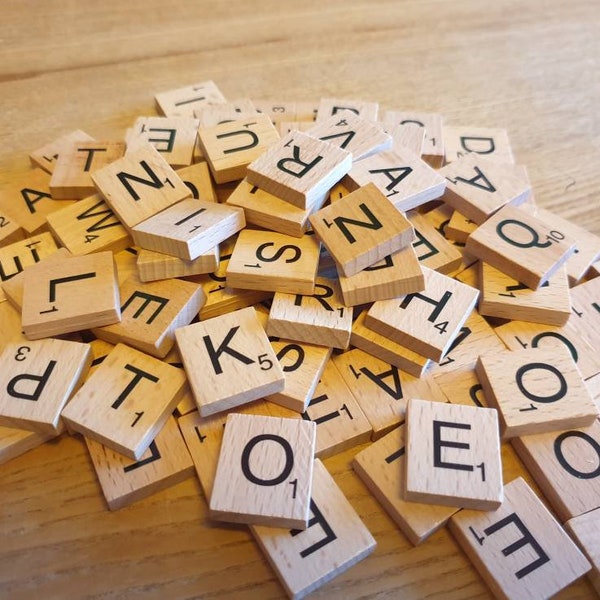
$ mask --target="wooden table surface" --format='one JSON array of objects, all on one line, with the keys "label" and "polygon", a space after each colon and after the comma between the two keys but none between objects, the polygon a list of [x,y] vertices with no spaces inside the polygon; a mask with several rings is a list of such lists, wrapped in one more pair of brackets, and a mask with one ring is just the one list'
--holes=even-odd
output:
[{"label": "wooden table surface", "polygon": [[[528,167],[538,203],[600,234],[600,116],[600,14],[593,0],[547,0],[484,2],[473,0],[409,0],[405,1],[305,0],[299,3],[251,0],[162,2],[150,0],[88,2],[11,0],[3,1],[0,34],[0,185],[29,167],[28,152],[63,133],[79,127],[98,139],[119,139],[138,115],[155,115],[154,93],[213,78],[227,96],[310,101],[329,96],[379,101],[383,109],[415,109],[442,113],[447,123],[507,128],[517,161]],[[0,467],[0,598],[283,598],[285,592],[246,528],[216,526],[207,519],[207,504],[194,478],[120,511],[108,512],[86,449],[80,438],[65,436],[47,444]],[[349,467],[355,448],[324,462],[377,541],[374,554],[315,593],[314,598],[434,598],[438,599],[489,598],[491,593],[445,529],[417,548],[412,547]],[[562,592],[560,598],[594,598],[594,591],[585,578]],[[509,447],[504,449],[505,481],[526,472]]]}]

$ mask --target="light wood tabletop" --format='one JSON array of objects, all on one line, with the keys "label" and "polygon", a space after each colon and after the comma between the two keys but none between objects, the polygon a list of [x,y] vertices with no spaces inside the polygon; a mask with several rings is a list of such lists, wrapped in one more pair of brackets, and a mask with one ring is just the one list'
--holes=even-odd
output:
[{"label": "light wood tabletop", "polygon": [[[80,128],[98,140],[120,140],[139,115],[155,115],[154,93],[213,79],[228,98],[317,101],[322,97],[353,98],[379,102],[382,108],[442,113],[447,124],[506,128],[517,163],[527,166],[537,203],[600,235],[600,74],[600,12],[592,0],[475,1],[306,0],[296,3],[265,0],[96,2],[12,0],[3,3],[0,30],[0,186],[30,168],[28,153],[64,133]],[[0,466],[0,597],[8,599],[40,598],[285,598],[285,591],[246,527],[211,523],[199,482],[195,477],[121,510],[109,512],[82,438],[64,435]],[[414,548],[352,470],[350,462],[362,445],[323,461],[378,543],[373,554],[314,593],[314,598],[370,598],[437,599],[492,598],[491,593],[446,528]],[[505,482],[519,475],[532,480],[510,446],[503,447]],[[584,577],[559,594],[560,598],[593,598],[594,590]]]}]

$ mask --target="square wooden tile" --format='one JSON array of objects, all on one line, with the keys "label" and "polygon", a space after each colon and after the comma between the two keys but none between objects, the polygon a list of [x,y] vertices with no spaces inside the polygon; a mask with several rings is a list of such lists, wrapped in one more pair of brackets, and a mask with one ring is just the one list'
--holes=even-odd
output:
[{"label": "square wooden tile", "polygon": [[61,152],[66,148],[70,147],[74,142],[85,141],[95,141],[92,137],[80,130],[75,130],[47,143],[41,147],[31,152],[29,156],[32,166],[36,166],[41,168],[47,172],[52,173],[54,169]]},{"label": "square wooden tile", "polygon": [[215,83],[211,80],[205,81],[187,86],[166,91],[155,94],[155,99],[156,103],[163,114],[170,117],[179,116],[193,116],[195,110],[204,106],[221,103],[226,101],[224,96]]},{"label": "square wooden tile", "polygon": [[450,163],[470,153],[481,155],[500,163],[514,163],[514,158],[506,129],[465,126],[451,126],[443,125],[443,135],[445,147],[445,162]]}]

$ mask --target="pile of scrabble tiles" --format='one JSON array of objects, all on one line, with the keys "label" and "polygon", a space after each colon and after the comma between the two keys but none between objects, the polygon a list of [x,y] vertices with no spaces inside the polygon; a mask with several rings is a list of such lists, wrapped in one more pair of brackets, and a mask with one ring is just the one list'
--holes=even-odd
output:
[{"label": "pile of scrabble tiles", "polygon": [[[589,571],[599,592],[600,536],[600,311],[600,238],[536,205],[525,167],[515,164],[505,130],[443,126],[441,115],[393,111],[378,113],[377,103],[330,98],[314,103],[226,100],[212,81],[155,95],[162,116],[138,117],[123,141],[98,141],[76,130],[30,153],[34,168],[0,191],[0,277],[2,281],[0,381],[0,458],[3,462],[66,431],[83,435],[110,510],[126,506],[197,472],[212,519],[248,524],[290,596],[298,599],[371,553],[377,544],[320,460],[359,445],[352,467],[411,543],[418,544],[446,524],[497,597],[547,598]],[[500,444],[508,440],[552,506],[553,516],[522,478],[503,482]]]}]

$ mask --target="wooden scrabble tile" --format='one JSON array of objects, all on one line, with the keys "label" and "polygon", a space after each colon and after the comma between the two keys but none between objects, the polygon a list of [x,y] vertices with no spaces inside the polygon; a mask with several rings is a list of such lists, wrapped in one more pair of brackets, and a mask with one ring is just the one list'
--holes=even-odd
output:
[{"label": "wooden scrabble tile", "polygon": [[210,273],[214,272],[219,267],[219,247],[218,245],[202,254],[196,259],[189,261],[171,255],[140,249],[137,256],[137,266],[139,279],[143,282],[147,282]]},{"label": "wooden scrabble tile", "polygon": [[445,159],[446,163],[452,162],[467,154],[472,153],[488,157],[499,163],[514,163],[514,158],[506,130],[490,128],[455,126],[443,125],[443,136],[445,148]]},{"label": "wooden scrabble tile", "polygon": [[486,407],[490,406],[487,401],[475,369],[472,365],[464,365],[447,372],[443,372],[433,375],[434,380],[450,403],[461,404],[471,406]]},{"label": "wooden scrabble tile", "polygon": [[164,115],[169,117],[182,116],[193,116],[195,110],[208,105],[221,103],[226,101],[224,96],[217,86],[212,80],[206,81],[183,87],[162,92],[155,94],[155,100],[158,106]]},{"label": "wooden scrabble tile", "polygon": [[385,336],[409,346],[415,351],[438,362],[447,351],[474,307],[478,296],[478,291],[468,286],[430,269],[424,268],[425,286],[424,292],[419,292],[388,300],[378,301],[368,310],[365,320],[366,326]]},{"label": "wooden scrabble tile", "polygon": [[252,290],[236,289],[226,286],[226,272],[233,250],[235,238],[230,238],[219,245],[219,265],[215,272],[205,275],[195,276],[188,279],[201,285],[206,296],[206,301],[200,312],[200,319],[204,320],[256,304],[272,296],[271,292]]},{"label": "wooden scrabble tile", "polygon": [[284,386],[284,374],[253,307],[249,307],[222,316],[179,328],[175,334],[185,369],[201,415],[205,416],[243,404],[282,390]]},{"label": "wooden scrabble tile", "polygon": [[56,437],[56,433],[40,433],[16,428],[0,426],[0,465],[5,463],[31,450]]},{"label": "wooden scrabble tile", "polygon": [[372,440],[379,439],[404,420],[408,398],[415,397],[445,401],[445,397],[431,377],[418,378],[401,371],[397,367],[379,359],[360,349],[356,348],[335,356],[332,360],[339,371],[351,392],[369,421],[373,429]]},{"label": "wooden scrabble tile", "polygon": [[312,211],[300,208],[262,190],[243,179],[226,201],[228,205],[240,207],[244,210],[246,221],[249,225],[261,227],[280,233],[296,237],[302,237],[307,230],[309,225],[308,218]]},{"label": "wooden scrabble tile", "polygon": [[309,402],[313,396],[315,389],[332,352],[332,348],[328,347],[273,338],[269,338],[285,376],[285,388],[280,392],[266,396],[267,400],[301,413],[305,411]]},{"label": "wooden scrabble tile", "polygon": [[413,247],[409,246],[388,256],[350,277],[339,276],[339,282],[344,304],[349,307],[387,299],[414,292],[422,291],[425,286],[423,272],[420,265]]},{"label": "wooden scrabble tile", "polygon": [[124,343],[145,353],[161,358],[166,356],[175,343],[175,330],[190,324],[199,311],[205,300],[205,295],[200,285],[186,281],[160,281],[144,283],[133,275],[119,286],[121,302],[121,320],[117,323],[93,329],[93,333],[99,338],[114,344]]},{"label": "wooden scrabble tile", "polygon": [[60,433],[64,427],[60,417],[61,411],[83,381],[91,365],[92,355],[88,344],[52,339],[32,341],[23,346],[18,342],[6,346],[0,358],[0,424],[10,427],[15,427],[43,433]]},{"label": "wooden scrabble tile", "polygon": [[110,510],[117,510],[177,484],[193,475],[194,471],[192,460],[173,417],[169,417],[164,426],[139,460],[133,460],[89,438],[85,439],[87,447],[104,495]]},{"label": "wooden scrabble tile", "polygon": [[453,212],[445,230],[445,234],[449,237],[447,238],[458,243],[465,244],[469,236],[477,229],[478,225],[472,220],[455,210]]},{"label": "wooden scrabble tile", "polygon": [[141,143],[126,155],[92,174],[92,179],[106,201],[124,225],[130,228],[191,195],[189,189],[156,149],[149,144]]},{"label": "wooden scrabble tile", "polygon": [[442,177],[420,158],[407,149],[403,148],[382,152],[366,158],[354,164],[344,181],[345,185],[352,191],[372,181],[380,190],[394,205],[398,210],[405,211],[415,208],[431,200],[441,197],[444,191],[446,183]]},{"label": "wooden scrabble tile", "polygon": [[137,275],[137,268],[136,264],[139,250],[132,246],[120,252],[113,254],[115,264],[117,271],[117,278],[120,285],[129,278],[134,275]]},{"label": "wooden scrabble tile", "polygon": [[227,285],[234,288],[252,289],[293,294],[314,294],[320,251],[320,243],[313,235],[296,238],[275,232],[244,229],[237,238],[233,252],[228,264],[226,274]]},{"label": "wooden scrabble tile", "polygon": [[492,510],[499,507],[503,500],[502,473],[497,411],[492,409],[410,398],[407,407],[406,448],[406,500],[481,510]]},{"label": "wooden scrabble tile", "polygon": [[120,142],[78,141],[69,146],[63,148],[55,164],[49,184],[50,191],[54,199],[75,199],[84,198],[95,193],[96,189],[90,174],[122,157],[125,151],[125,144]]},{"label": "wooden scrabble tile", "polygon": [[292,132],[276,143],[248,166],[246,178],[248,182],[300,208],[309,209],[322,206],[331,187],[341,179],[352,167],[352,155],[346,151],[301,132]]},{"label": "wooden scrabble tile", "polygon": [[109,354],[114,349],[115,345],[97,338],[89,342],[92,353],[92,359],[91,366],[86,379],[90,377],[104,361]]},{"label": "wooden scrabble tile", "polygon": [[337,576],[372,553],[376,546],[376,542],[350,503],[345,497],[321,461],[317,459],[314,464],[313,484],[308,527],[304,531],[258,526],[251,526],[251,530],[257,542],[267,557],[289,597],[298,600],[329,582]]},{"label": "wooden scrabble tile", "polygon": [[132,459],[140,460],[177,405],[187,380],[182,370],[140,352],[123,344],[117,344],[62,411],[62,417],[70,428]]},{"label": "wooden scrabble tile", "polygon": [[315,125],[314,121],[275,121],[274,122],[279,133],[282,138],[294,131],[297,131],[305,133],[312,129]]},{"label": "wooden scrabble tile", "polygon": [[438,168],[442,166],[444,155],[444,141],[442,127],[443,120],[441,115],[436,113],[427,113],[400,111],[386,111],[383,121],[383,125],[387,128],[392,128],[396,126],[401,126],[414,125],[424,130],[424,143],[422,153],[422,157],[428,164],[434,168]]},{"label": "wooden scrabble tile", "polygon": [[313,229],[332,255],[342,276],[350,277],[381,260],[387,256],[410,245],[414,237],[413,228],[409,222],[388,200],[385,196],[374,184],[370,183],[330,205],[319,210],[309,218]]},{"label": "wooden scrabble tile", "polygon": [[549,223],[544,222],[517,208],[507,205],[496,213],[468,237],[466,250],[481,260],[502,271],[532,289],[536,289],[556,273],[565,262],[575,251],[575,243]]},{"label": "wooden scrabble tile", "polygon": [[67,258],[31,267],[24,272],[23,283],[23,297],[22,320],[23,330],[28,339],[36,339],[117,323],[120,319],[119,296],[112,252],[102,252],[83,256]]},{"label": "wooden scrabble tile", "polygon": [[213,202],[217,202],[217,198],[208,166],[205,161],[182,168],[176,170],[177,174],[189,189],[193,199]]},{"label": "wooden scrabble tile", "polygon": [[388,131],[392,138],[393,142],[392,149],[399,149],[406,148],[412,152],[417,156],[422,157],[423,146],[425,139],[425,133],[423,128],[417,125],[408,123],[410,124],[392,126]]},{"label": "wooden scrabble tile", "polygon": [[600,347],[600,278],[596,278],[571,288],[571,301],[573,314],[569,321],[578,332],[592,347],[596,348]]},{"label": "wooden scrabble tile", "polygon": [[344,116],[348,113],[356,115],[366,120],[375,122],[377,119],[379,106],[378,103],[352,99],[325,98],[321,98],[317,111],[317,123],[329,119],[332,115]]},{"label": "wooden scrabble tile", "polygon": [[415,352],[391,338],[386,337],[370,329],[365,325],[366,311],[362,311],[353,322],[350,342],[352,346],[360,349],[388,363],[397,367],[415,377],[421,377],[427,367],[431,365],[431,360]]},{"label": "wooden scrabble tile", "polygon": [[478,360],[476,370],[490,405],[498,409],[504,438],[556,431],[569,427],[581,427],[590,425],[598,416],[598,410],[589,393],[568,349],[564,347],[556,347],[551,349],[529,348],[517,351],[481,355]]},{"label": "wooden scrabble tile", "polygon": [[46,219],[48,215],[67,206],[71,206],[73,202],[53,200],[49,185],[51,176],[41,169],[34,169],[9,179],[0,190],[0,209],[7,214],[21,226],[29,236],[47,230]]},{"label": "wooden scrabble tile", "polygon": [[274,295],[267,327],[267,334],[293,340],[344,349],[348,347],[352,324],[352,309],[344,306],[337,281],[317,276],[315,286],[315,293],[311,295],[295,295],[278,292]]},{"label": "wooden scrabble tile", "polygon": [[463,255],[457,248],[444,238],[444,237],[433,225],[429,220],[427,215],[413,213],[409,216],[409,220],[413,226],[416,238],[413,244],[413,248],[421,265],[437,271],[444,274],[449,274],[456,270],[463,262]]},{"label": "wooden scrabble tile", "polygon": [[47,216],[47,221],[51,231],[57,240],[74,255],[80,255],[109,250],[116,252],[123,250],[132,244],[132,240],[128,232],[108,205],[104,202],[99,194],[95,194],[63,208]]},{"label": "wooden scrabble tile", "polygon": [[539,599],[551,597],[588,571],[591,566],[567,534],[524,480],[519,477],[504,487],[504,503],[496,510],[488,512],[465,510],[456,513],[450,520],[449,526],[450,530],[477,570],[491,589],[496,598],[518,598]]},{"label": "wooden scrabble tile", "polygon": [[600,594],[600,508],[571,519],[565,523],[565,528],[574,539],[577,544],[584,553],[592,566],[592,570],[588,576],[597,593]]},{"label": "wooden scrabble tile", "polygon": [[23,335],[21,325],[21,315],[9,302],[3,301],[0,304],[0,321],[3,325],[0,329],[0,354],[9,344],[18,342],[22,345],[28,343],[27,338]]},{"label": "wooden scrabble tile", "polygon": [[128,137],[128,149],[142,141],[149,143],[161,154],[168,164],[175,168],[185,167],[192,164],[194,150],[200,120],[190,117],[138,117]]},{"label": "wooden scrabble tile", "polygon": [[280,140],[279,135],[268,116],[257,114],[250,117],[224,123],[208,128],[200,128],[198,132],[200,145],[208,163],[213,177],[217,183],[224,183],[243,179],[249,164],[259,157],[268,149]]},{"label": "wooden scrabble tile", "polygon": [[18,222],[1,209],[0,210],[0,247],[12,244],[25,238],[25,232]]},{"label": "wooden scrabble tile", "polygon": [[317,431],[315,457],[325,458],[357,445],[369,441],[373,428],[335,364],[330,360],[326,365],[320,380],[302,418],[313,421],[317,426]]},{"label": "wooden scrabble tile", "polygon": [[333,114],[329,118],[319,119],[315,125],[306,131],[309,135],[332,144],[350,152],[355,162],[372,154],[392,148],[392,137],[371,120],[356,115],[346,110],[343,114]]},{"label": "wooden scrabble tile", "polygon": [[402,490],[405,485],[406,458],[405,423],[401,425],[356,455],[353,460],[352,467],[359,477],[412,544],[418,545],[443,526],[458,509],[453,507],[404,501]]},{"label": "wooden scrabble tile", "polygon": [[[305,120],[303,119],[299,119],[297,113],[298,103],[294,101],[286,101],[266,99],[262,99],[258,100],[254,99],[253,102],[256,110],[261,113],[265,114],[271,118],[272,122],[276,124],[283,120],[293,121],[298,120]],[[314,116],[311,116],[307,121],[314,121]],[[316,105],[315,108],[315,114],[316,112]]]},{"label": "wooden scrabble tile", "polygon": [[194,115],[199,121],[199,128],[209,128],[225,122],[241,119],[257,115],[257,111],[252,100],[248,98],[240,98],[235,100],[224,102],[219,104],[207,105],[194,110]]},{"label": "wooden scrabble tile", "polygon": [[248,523],[305,529],[308,524],[316,427],[313,423],[299,419],[284,419],[265,416],[230,414],[227,419],[209,506],[211,518],[223,521]]},{"label": "wooden scrabble tile", "polygon": [[596,419],[591,426],[523,436],[512,439],[511,444],[539,486],[560,519],[564,521],[600,507],[600,465],[600,422]]},{"label": "wooden scrabble tile", "polygon": [[496,328],[495,332],[510,350],[517,350],[528,347],[537,348],[552,348],[566,346],[582,375],[586,380],[600,372],[600,358],[589,343],[585,340],[573,326],[573,319],[561,327],[549,326],[519,321],[513,321]]},{"label": "wooden scrabble tile", "polygon": [[95,141],[92,137],[80,130],[76,130],[61,136],[30,153],[29,157],[31,162],[32,166],[37,166],[43,169],[48,173],[52,173],[54,169],[61,152],[65,149],[71,146],[74,142],[87,141]]},{"label": "wooden scrabble tile", "polygon": [[187,260],[194,260],[240,230],[245,226],[244,211],[238,208],[222,205],[217,203],[192,199],[179,202],[134,226],[131,231],[135,243],[145,249],[172,255]]},{"label": "wooden scrabble tile", "polygon": [[517,206],[523,203],[531,195],[531,186],[522,168],[516,165],[508,163],[500,163],[490,158],[483,157],[475,153],[469,153],[443,167],[439,172],[446,180],[446,189],[442,200],[476,223],[481,224],[502,207],[508,205]]},{"label": "wooden scrabble tile", "polygon": [[484,262],[480,262],[481,297],[479,303],[479,310],[481,314],[488,316],[519,320],[559,326],[565,324],[571,315],[571,306],[569,288],[569,283],[565,266],[558,270],[555,274],[536,290],[531,289],[499,270]]}]

